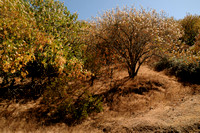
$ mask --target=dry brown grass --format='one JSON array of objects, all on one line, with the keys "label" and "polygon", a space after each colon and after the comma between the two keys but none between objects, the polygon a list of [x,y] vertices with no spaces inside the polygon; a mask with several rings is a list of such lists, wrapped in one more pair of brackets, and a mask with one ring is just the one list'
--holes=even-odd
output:
[{"label": "dry brown grass", "polygon": [[23,104],[12,102],[8,105],[8,102],[2,102],[0,106],[0,132],[67,132],[127,132],[172,132],[200,132],[200,85],[189,85],[185,86],[181,83],[178,82],[176,78],[167,76],[162,72],[155,72],[146,66],[142,66],[136,79],[129,79],[126,69],[119,69],[115,66],[113,75],[109,76],[105,74],[105,75],[94,81],[94,85],[89,89],[95,93],[95,94],[104,96],[104,111],[98,114],[93,114],[81,124],[71,127],[70,127],[63,123],[47,126],[38,125],[38,123],[29,115],[25,112],[40,105],[39,104],[40,99]]}]

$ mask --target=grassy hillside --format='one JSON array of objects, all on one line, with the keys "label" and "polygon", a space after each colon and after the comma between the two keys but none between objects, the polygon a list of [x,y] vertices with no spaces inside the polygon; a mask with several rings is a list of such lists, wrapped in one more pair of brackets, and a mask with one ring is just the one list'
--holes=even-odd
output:
[{"label": "grassy hillside", "polygon": [[100,114],[93,113],[85,120],[83,122],[73,126],[67,126],[64,122],[52,124],[48,126],[44,126],[42,122],[46,118],[40,118],[40,120],[36,117],[38,112],[34,112],[42,106],[40,98],[36,100],[28,101],[20,100],[19,102],[13,101],[1,101],[1,118],[0,131],[3,132],[119,132],[153,132],[157,131],[162,132],[187,132],[185,131],[196,132],[200,131],[200,122],[199,124],[200,116],[200,106],[199,102],[200,98],[200,86],[191,84],[187,85],[178,82],[176,78],[167,76],[162,72],[155,72],[147,66],[142,66],[138,76],[136,79],[129,79],[127,71],[119,66],[115,66],[114,65],[112,79],[106,75],[95,80],[93,86],[89,88],[95,95],[101,95],[103,98],[103,105],[104,109]]}]

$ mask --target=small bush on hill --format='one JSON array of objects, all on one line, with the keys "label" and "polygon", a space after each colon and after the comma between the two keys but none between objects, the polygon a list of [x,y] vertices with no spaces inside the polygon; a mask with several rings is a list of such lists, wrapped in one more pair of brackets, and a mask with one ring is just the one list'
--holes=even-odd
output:
[{"label": "small bush on hill", "polygon": [[162,59],[154,65],[155,70],[160,71],[167,69],[165,70],[167,70],[169,74],[174,75],[180,79],[182,81],[194,83],[200,83],[199,77],[200,73],[200,62],[190,62],[190,63],[185,60],[181,59],[174,59],[172,60],[165,58],[163,59]]},{"label": "small bush on hill", "polygon": [[171,66],[171,61],[168,60],[168,58],[164,57],[162,58],[157,62],[154,64],[154,69],[157,71],[162,71],[166,69],[169,69]]}]

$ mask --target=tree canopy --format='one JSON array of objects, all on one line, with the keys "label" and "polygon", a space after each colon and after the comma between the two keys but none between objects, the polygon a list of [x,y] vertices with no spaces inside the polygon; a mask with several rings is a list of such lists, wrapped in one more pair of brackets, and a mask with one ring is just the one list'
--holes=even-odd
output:
[{"label": "tree canopy", "polygon": [[7,76],[8,77],[15,77],[16,75],[20,75],[25,78],[28,75],[32,76],[36,76],[36,72],[39,71],[39,73],[44,73],[44,75],[49,76],[53,71],[58,74],[66,74],[69,76],[73,75],[79,77],[83,71],[82,64],[82,46],[84,45],[81,40],[81,35],[84,34],[83,30],[86,24],[77,20],[77,14],[71,14],[64,5],[64,4],[58,1],[50,0],[0,0],[0,11],[0,58],[0,67],[1,75],[5,80]]}]

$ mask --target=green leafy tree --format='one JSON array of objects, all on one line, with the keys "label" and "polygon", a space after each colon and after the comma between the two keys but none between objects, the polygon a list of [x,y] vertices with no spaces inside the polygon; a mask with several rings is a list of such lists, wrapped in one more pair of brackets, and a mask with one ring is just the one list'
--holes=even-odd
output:
[{"label": "green leafy tree", "polygon": [[[84,41],[82,37],[86,34],[85,30],[89,25],[82,21],[77,21],[77,14],[71,14],[61,2],[50,0],[0,0],[0,78],[3,78],[4,82],[3,84],[10,85],[7,89],[16,91],[14,85],[15,78],[20,76],[24,78],[31,76],[33,81],[38,77],[37,80],[43,82],[32,82],[31,87],[27,86],[26,90],[20,89],[20,91],[24,91],[25,96],[29,89],[31,89],[31,96],[37,97],[43,95],[43,99],[41,103],[42,108],[38,113],[39,117],[46,117],[44,118],[51,121],[60,120],[65,120],[70,123],[84,119],[89,114],[94,111],[98,112],[101,111],[101,99],[86,92],[84,88],[87,88],[82,84],[76,84],[76,81],[90,76],[90,72],[85,71],[83,67],[84,59],[83,52],[85,48]],[[20,95],[9,90],[8,96],[13,95]],[[39,88],[39,91],[33,91]],[[34,88],[33,86],[38,86]]]},{"label": "green leafy tree", "polygon": [[70,53],[70,55],[69,55],[71,59],[71,56],[75,56],[78,58],[82,57],[80,49],[82,42],[80,42],[80,37],[84,32],[83,33],[84,26],[84,22],[77,21],[78,16],[76,15],[78,14],[71,14],[64,5],[64,4],[58,1],[51,0],[47,0],[43,1],[44,0],[29,0],[32,6],[35,18],[38,26],[40,30],[45,32],[50,35],[53,35],[55,40],[59,43],[60,47],[67,50],[67,53],[71,52]]},{"label": "green leafy tree", "polygon": [[26,76],[28,72],[24,69],[28,62],[35,60],[35,56],[34,52],[35,52],[37,48],[44,47],[42,46],[48,44],[51,37],[46,35],[38,30],[34,18],[33,14],[31,14],[31,11],[28,4],[26,2],[18,0],[2,0],[4,1],[0,1],[0,15],[1,13],[0,20],[0,63],[1,78],[2,76],[5,80],[4,81],[9,77],[11,77],[15,76],[15,74],[19,73],[22,77]]},{"label": "green leafy tree", "polygon": [[[58,1],[50,0],[44,0],[46,1],[40,0],[29,0],[29,4],[30,3],[39,29],[49,35],[53,36],[55,44],[53,48],[50,49],[54,51],[54,54],[58,55],[59,58],[55,59],[57,61],[56,62],[49,60],[48,61],[56,63],[54,65],[60,66],[59,61],[60,61],[60,57],[64,57],[67,61],[72,61],[72,62],[76,60],[76,64],[78,60],[80,64],[82,64],[81,59],[82,61],[82,48],[84,45],[81,40],[81,37],[84,33],[84,27],[86,27],[86,25],[82,22],[77,21],[77,14],[71,14],[64,5],[64,4]],[[53,57],[50,59],[54,59],[54,56],[50,51],[51,54],[48,56]],[[65,62],[69,65],[70,63]],[[67,69],[70,67],[66,68]]]},{"label": "green leafy tree", "polygon": [[63,4],[58,1],[48,0],[43,1],[41,0],[1,0],[0,17],[0,57],[1,77],[4,77],[5,81],[9,78],[14,77],[18,74],[25,78],[28,74],[33,77],[37,76],[41,77],[42,75],[36,75],[41,74],[44,76],[50,77],[52,74],[55,75],[63,74],[69,76],[70,78],[74,77],[79,78],[84,76],[83,64],[82,57],[82,48],[84,45],[81,40],[81,36],[86,33],[83,32],[85,27],[87,27],[85,23],[77,21],[77,14],[71,14]]}]

